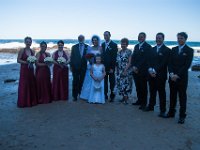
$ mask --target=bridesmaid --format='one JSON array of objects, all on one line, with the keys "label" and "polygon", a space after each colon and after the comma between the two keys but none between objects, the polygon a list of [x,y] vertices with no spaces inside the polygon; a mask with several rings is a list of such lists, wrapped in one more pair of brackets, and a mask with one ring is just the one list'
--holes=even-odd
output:
[{"label": "bridesmaid", "polygon": [[[67,54],[65,53],[63,49],[64,45],[64,42],[61,40],[57,42],[58,48],[57,52],[56,50],[55,52],[52,57],[53,57],[54,61],[53,74],[53,79],[52,90],[53,100],[57,101],[58,100],[68,100],[68,68],[67,64],[68,58]],[[59,63],[59,58],[65,58],[66,60],[67,61],[63,63]]]},{"label": "bridesmaid", "polygon": [[38,103],[43,104],[50,103],[52,98],[51,95],[51,80],[50,69],[48,65],[44,62],[44,60],[46,57],[50,57],[50,54],[46,52],[47,47],[47,43],[43,41],[43,42],[40,43],[40,47],[41,51],[36,54],[37,61],[36,64],[36,77],[37,89],[38,99]]},{"label": "bridesmaid", "polygon": [[20,50],[18,54],[17,62],[21,64],[20,70],[20,74],[18,92],[18,97],[17,106],[20,107],[29,107],[33,106],[37,104],[36,84],[36,80],[34,74],[34,68],[29,65],[27,61],[27,58],[30,56],[34,56],[34,52],[30,47],[32,43],[32,38],[30,37],[26,37],[24,40],[26,46],[25,48]]}]

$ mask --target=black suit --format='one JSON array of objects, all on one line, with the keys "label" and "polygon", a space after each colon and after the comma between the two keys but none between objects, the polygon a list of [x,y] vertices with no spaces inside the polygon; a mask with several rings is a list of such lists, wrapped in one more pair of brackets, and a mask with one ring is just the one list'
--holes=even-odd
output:
[{"label": "black suit", "polygon": [[85,57],[84,57],[87,52],[88,46],[89,45],[84,44],[84,48],[82,56],[81,55],[80,49],[79,48],[79,44],[75,44],[77,45],[72,46],[71,54],[70,63],[72,70],[73,79],[72,96],[75,98],[77,98],[78,95],[80,95],[84,79],[87,67],[87,61]]},{"label": "black suit", "polygon": [[[108,78],[109,76],[110,87],[111,93],[110,98],[113,99],[115,95],[114,94],[113,92],[115,84],[115,76],[114,72],[116,63],[117,52],[118,52],[117,44],[112,41],[111,40],[109,44],[106,49],[106,45],[104,41],[104,43],[102,43],[102,57],[103,63],[105,67],[106,75],[104,79],[104,93],[107,98],[108,90]],[[110,73],[110,69],[114,70],[113,71],[113,73]]]},{"label": "black suit", "polygon": [[150,63],[150,68],[154,69],[156,73],[156,77],[151,77],[149,74],[149,80],[150,94],[149,107],[153,109],[156,103],[156,98],[157,90],[159,94],[160,106],[160,110],[163,114],[166,110],[166,93],[165,88],[167,77],[167,69],[170,53],[170,49],[163,44],[159,49],[160,50],[157,50],[157,46],[153,47],[152,50],[150,58],[151,58]]},{"label": "black suit", "polygon": [[135,73],[133,74],[136,88],[137,95],[138,101],[137,101],[141,106],[142,108],[146,107],[147,99],[147,92],[148,94],[147,87],[147,81],[148,73],[149,59],[149,55],[151,51],[151,46],[147,43],[145,41],[139,50],[139,44],[137,44],[134,48],[134,50],[132,56],[132,66],[133,66],[137,67],[138,71],[138,73]]},{"label": "black suit", "polygon": [[179,98],[180,108],[179,117],[181,118],[185,118],[186,116],[186,108],[187,96],[186,92],[188,83],[188,70],[192,62],[194,50],[186,45],[182,48],[181,52],[179,52],[179,48],[178,46],[173,48],[172,49],[170,56],[169,66],[168,67],[170,75],[172,73],[173,73],[179,76],[180,78],[175,81],[175,82],[171,80],[171,76],[169,79],[170,91],[170,105],[169,114],[171,115],[175,114],[175,109],[177,101],[177,94],[179,94]]}]

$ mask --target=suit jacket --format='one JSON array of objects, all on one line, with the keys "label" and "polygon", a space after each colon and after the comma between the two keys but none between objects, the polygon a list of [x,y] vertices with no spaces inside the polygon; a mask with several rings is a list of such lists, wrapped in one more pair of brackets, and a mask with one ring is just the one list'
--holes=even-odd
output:
[{"label": "suit jacket", "polygon": [[133,51],[131,63],[133,67],[134,66],[137,67],[139,72],[137,75],[144,76],[146,76],[147,78],[148,73],[148,69],[150,65],[149,64],[149,58],[151,51],[152,48],[151,45],[150,45],[146,42],[144,42],[144,43],[140,49],[139,48],[139,44],[138,44],[134,47],[134,51]]},{"label": "suit jacket", "polygon": [[74,71],[81,70],[86,70],[87,68],[87,61],[85,57],[86,52],[87,54],[88,45],[84,44],[84,49],[82,57],[81,56],[79,48],[79,44],[75,44],[77,45],[72,46],[70,60],[70,64],[72,68]]},{"label": "suit jacket", "polygon": [[186,45],[182,48],[182,49],[180,53],[179,52],[179,47],[177,46],[172,48],[170,55],[170,58],[168,67],[169,73],[173,73],[178,75],[182,80],[187,80],[188,78],[188,69],[189,69],[193,59],[193,55],[194,51],[193,49]]},{"label": "suit jacket", "polygon": [[157,78],[167,80],[167,68],[169,60],[170,52],[171,50],[163,44],[160,48],[158,52],[157,51],[157,46],[153,47],[152,50],[150,58],[150,63],[149,63],[151,68],[154,68],[157,74]]},{"label": "suit jacket", "polygon": [[106,42],[102,43],[102,60],[105,67],[106,72],[109,72],[111,68],[112,69],[114,70],[115,69],[116,61],[117,53],[118,51],[117,44],[112,41],[111,41],[108,46],[106,50],[105,47],[105,43]]}]

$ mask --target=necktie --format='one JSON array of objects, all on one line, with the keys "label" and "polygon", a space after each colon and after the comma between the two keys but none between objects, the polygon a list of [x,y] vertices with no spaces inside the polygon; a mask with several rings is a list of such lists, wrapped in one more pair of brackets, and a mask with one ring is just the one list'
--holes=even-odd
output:
[{"label": "necktie", "polygon": [[105,43],[105,49],[106,51],[109,45],[109,43]]},{"label": "necktie", "polygon": [[182,49],[183,48],[179,47],[179,55],[181,53]]},{"label": "necktie", "polygon": [[160,47],[158,45],[157,48],[157,54],[159,51]]},{"label": "necktie", "polygon": [[83,52],[83,44],[80,44],[79,50],[81,55],[82,58]]}]

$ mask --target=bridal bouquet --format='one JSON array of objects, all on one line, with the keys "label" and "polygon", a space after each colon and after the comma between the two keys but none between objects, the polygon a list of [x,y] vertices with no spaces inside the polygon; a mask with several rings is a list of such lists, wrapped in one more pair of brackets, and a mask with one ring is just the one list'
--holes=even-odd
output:
[{"label": "bridal bouquet", "polygon": [[52,57],[46,57],[44,60],[44,62],[48,62],[53,63],[53,61],[54,61]]},{"label": "bridal bouquet", "polygon": [[89,53],[85,55],[85,58],[89,60],[90,59],[94,57],[94,54],[93,53]]},{"label": "bridal bouquet", "polygon": [[32,69],[33,68],[33,64],[36,62],[37,58],[34,56],[29,56],[27,59],[28,64],[28,68]]},{"label": "bridal bouquet", "polygon": [[66,59],[63,57],[58,57],[57,61],[58,61],[59,64],[65,64],[66,63]]},{"label": "bridal bouquet", "polygon": [[38,59],[34,56],[29,56],[27,59],[28,63],[36,63],[34,62]]},{"label": "bridal bouquet", "polygon": [[53,64],[54,59],[51,57],[46,57],[44,60],[44,61],[49,67],[52,63]]},{"label": "bridal bouquet", "polygon": [[93,64],[94,60],[93,58],[96,56],[92,53],[89,53],[84,56],[87,60],[88,64],[91,64],[89,65]]}]

